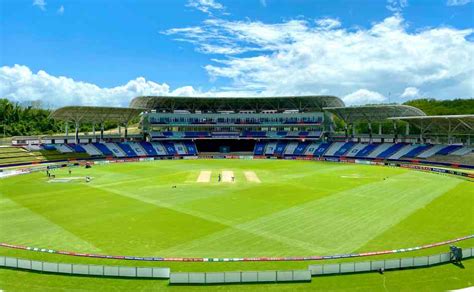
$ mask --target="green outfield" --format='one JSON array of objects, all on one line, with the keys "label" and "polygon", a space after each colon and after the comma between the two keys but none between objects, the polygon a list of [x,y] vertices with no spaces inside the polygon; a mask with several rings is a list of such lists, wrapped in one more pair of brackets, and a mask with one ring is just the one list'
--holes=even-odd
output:
[{"label": "green outfield", "polygon": [[[93,166],[91,169],[79,168],[55,170],[53,180],[41,172],[0,180],[0,242],[81,252],[121,255],[175,257],[238,257],[323,255],[403,248],[441,241],[472,234],[474,230],[474,184],[456,177],[388,167],[306,161],[260,160],[164,160],[160,161]],[[421,270],[386,273],[387,281],[382,283],[377,274],[328,277],[310,284],[249,286],[250,289],[274,287],[284,289],[353,289],[351,282],[358,278],[361,286],[375,291],[387,285],[396,290],[425,285],[431,289],[452,289],[473,285],[472,261],[466,261],[466,270],[447,265]],[[59,262],[168,266],[174,271],[194,271],[280,269],[305,269],[310,262],[218,263],[184,263],[128,262],[71,257],[0,248],[0,255],[5,255]],[[68,289],[63,282],[66,276],[36,274],[0,269],[0,289],[37,290],[49,288]],[[115,289],[129,289],[132,284],[143,290],[166,287],[163,281],[128,280],[73,277],[70,283],[85,283],[84,290],[114,281]],[[448,251],[446,246],[430,250],[419,251],[416,255]],[[445,281],[428,281],[430,271],[442,278],[447,277]],[[406,278],[418,274],[421,281]],[[458,245],[474,246],[471,240]],[[14,278],[25,279],[15,285]],[[87,175],[93,179],[88,183],[84,180]],[[230,289],[224,286],[216,289]]]}]

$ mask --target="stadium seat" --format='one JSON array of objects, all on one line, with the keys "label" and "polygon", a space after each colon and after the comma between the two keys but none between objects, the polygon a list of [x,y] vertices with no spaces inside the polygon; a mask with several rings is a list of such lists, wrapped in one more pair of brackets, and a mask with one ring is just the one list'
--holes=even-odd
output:
[{"label": "stadium seat", "polygon": [[299,142],[297,147],[295,149],[293,155],[300,156],[304,154],[305,150],[308,146],[311,143],[309,142]]},{"label": "stadium seat", "polygon": [[420,145],[415,148],[414,149],[410,151],[404,156],[402,157],[409,158],[413,158],[417,157],[417,155],[428,149],[432,147],[433,146],[428,144],[426,145]]},{"label": "stadium seat", "polygon": [[324,156],[335,156],[335,153],[346,143],[342,142],[335,142],[325,151]]},{"label": "stadium seat", "polygon": [[362,158],[366,157],[374,151],[379,145],[380,144],[367,144],[367,146],[358,152],[355,156],[357,158]]},{"label": "stadium seat", "polygon": [[393,143],[380,143],[382,144],[377,144],[377,146],[371,153],[367,155],[367,158],[376,158],[382,153],[391,147],[392,147]]},{"label": "stadium seat", "polygon": [[384,151],[377,155],[377,158],[387,158],[395,153],[405,146],[407,145],[404,143],[397,143],[395,144],[394,144]]},{"label": "stadium seat", "polygon": [[298,146],[299,143],[297,142],[289,142],[286,148],[285,147],[284,155],[287,156],[291,156],[293,155],[295,151]]},{"label": "stadium seat", "polygon": [[368,144],[358,143],[357,143],[347,152],[343,155],[350,157],[354,157],[356,156],[358,152],[365,148],[367,145]]},{"label": "stadium seat", "polygon": [[319,145],[319,147],[315,150],[314,155],[315,156],[320,157],[324,155],[324,154],[331,145],[333,143],[329,142],[324,142]]},{"label": "stadium seat", "polygon": [[265,147],[265,149],[264,154],[269,156],[273,155],[276,147],[277,142],[268,142]]},{"label": "stadium seat", "polygon": [[420,153],[417,157],[420,158],[428,158],[434,155],[439,151],[446,147],[445,145],[437,144],[438,145],[434,145],[430,148]]},{"label": "stadium seat", "polygon": [[186,147],[188,155],[197,155],[198,153],[196,146],[194,143],[194,142],[189,141],[185,141],[184,144],[185,148]]},{"label": "stadium seat", "polygon": [[55,146],[56,150],[62,153],[70,153],[75,151],[72,148],[65,144],[55,144]]},{"label": "stadium seat", "polygon": [[104,154],[92,144],[82,144],[81,146],[89,155],[94,156],[101,156]]},{"label": "stadium seat", "polygon": [[150,143],[155,151],[156,151],[158,156],[164,156],[168,155],[168,153],[165,148],[161,142],[154,142]]},{"label": "stadium seat", "polygon": [[334,156],[343,156],[357,143],[353,142],[347,142],[338,149],[334,154]]},{"label": "stadium seat", "polygon": [[276,156],[282,156],[285,151],[286,147],[288,143],[287,141],[278,141],[275,147],[274,154]]},{"label": "stadium seat", "polygon": [[186,148],[182,142],[174,142],[174,147],[176,151],[176,154],[179,155],[187,155],[188,153],[187,154],[187,150]]},{"label": "stadium seat", "polygon": [[392,159],[399,159],[414,149],[420,145],[417,144],[408,144],[410,145],[406,145],[397,151],[389,157],[387,158]]},{"label": "stadium seat", "polygon": [[128,157],[137,157],[138,155],[133,150],[130,146],[129,144],[123,143],[116,143],[125,153]]},{"label": "stadium seat", "polygon": [[460,149],[464,146],[460,145],[448,145],[448,146],[438,151],[435,155],[448,155],[453,152],[454,152],[459,149]]},{"label": "stadium seat", "polygon": [[113,154],[111,150],[105,145],[102,143],[93,143],[94,146],[105,155],[108,156],[112,156]]},{"label": "stadium seat", "polygon": [[140,142],[140,144],[146,152],[148,156],[157,156],[158,154],[151,144],[148,142]]},{"label": "stadium seat", "polygon": [[53,144],[42,144],[42,148],[45,150],[56,150],[56,146]]},{"label": "stadium seat", "polygon": [[127,157],[127,153],[120,147],[115,143],[104,143],[105,146],[110,149],[114,156],[119,158],[126,157]]},{"label": "stadium seat", "polygon": [[266,143],[264,142],[260,142],[260,141],[255,144],[254,153],[254,155],[260,156],[263,155]]},{"label": "stadium seat", "polygon": [[87,151],[79,144],[68,144],[69,147],[73,149],[76,153],[86,153]]},{"label": "stadium seat", "polygon": [[176,150],[173,142],[165,141],[161,143],[165,148],[167,152],[168,155],[173,155],[171,156],[177,155],[177,151]]},{"label": "stadium seat", "polygon": [[241,135],[241,137],[266,137],[266,132],[264,131],[243,131]]}]

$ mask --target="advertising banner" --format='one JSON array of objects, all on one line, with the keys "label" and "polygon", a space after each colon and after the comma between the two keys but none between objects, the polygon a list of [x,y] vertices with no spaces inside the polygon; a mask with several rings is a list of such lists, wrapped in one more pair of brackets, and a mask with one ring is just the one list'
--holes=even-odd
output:
[{"label": "advertising banner", "polygon": [[61,251],[50,249],[31,247],[4,243],[0,243],[0,247],[24,250],[57,254],[72,256],[111,259],[136,260],[139,261],[167,261],[190,262],[215,262],[264,261],[304,261],[313,260],[336,259],[358,257],[364,257],[378,255],[401,253],[424,249],[426,249],[449,244],[469,239],[474,238],[474,234],[462,237],[435,243],[427,244],[420,246],[390,250],[366,252],[362,253],[342,254],[319,256],[293,257],[263,257],[241,258],[200,258],[196,257],[184,258],[179,257],[177,258],[155,257],[121,256],[81,253],[66,251]]}]

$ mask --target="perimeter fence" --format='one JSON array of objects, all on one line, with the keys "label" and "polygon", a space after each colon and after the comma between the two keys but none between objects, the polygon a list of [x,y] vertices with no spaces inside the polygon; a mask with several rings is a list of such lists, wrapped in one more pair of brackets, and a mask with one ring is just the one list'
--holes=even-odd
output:
[{"label": "perimeter fence", "polygon": [[[447,263],[452,261],[452,252],[426,256],[393,259],[379,260],[360,262],[352,262],[331,264],[315,265],[309,265],[308,268],[311,272],[312,276],[337,274],[354,273],[387,270],[411,268],[426,267]],[[473,256],[474,248],[462,248],[462,259],[466,259]]]},{"label": "perimeter fence", "polygon": [[178,284],[183,285],[190,284],[194,285],[199,284],[231,284],[262,283],[298,282],[311,282],[312,276],[309,270],[287,270],[283,271],[249,271],[227,272],[194,272],[186,273],[188,272],[172,273],[171,272],[169,284]]},{"label": "perimeter fence", "polygon": [[[326,275],[358,273],[388,270],[404,269],[428,267],[453,262],[453,256],[451,252],[433,255],[392,259],[367,261],[363,262],[350,262],[331,264],[309,265],[307,270],[261,271],[204,272],[171,272],[170,268],[158,267],[141,267],[96,265],[61,263],[55,263],[0,256],[0,267],[51,273],[86,276],[105,277],[168,279],[170,284],[187,285],[211,285],[228,284],[300,282],[311,282],[312,278]],[[474,256],[474,248],[462,248],[462,259],[467,259]]]},{"label": "perimeter fence", "polygon": [[14,268],[39,272],[43,272],[64,274],[93,276],[139,278],[157,278],[168,279],[170,274],[170,268],[152,267],[140,267],[118,266],[91,265],[83,264],[57,263],[38,261],[0,256],[0,267]]}]

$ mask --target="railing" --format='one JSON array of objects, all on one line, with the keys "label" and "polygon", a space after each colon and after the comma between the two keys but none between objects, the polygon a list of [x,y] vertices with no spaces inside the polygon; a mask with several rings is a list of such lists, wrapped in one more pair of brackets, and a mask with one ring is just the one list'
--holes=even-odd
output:
[{"label": "railing", "polygon": [[[354,262],[330,264],[318,265],[310,265],[308,268],[313,276],[337,274],[354,273],[387,270],[410,268],[426,267],[451,262],[451,253],[445,253],[427,256],[393,259],[368,261],[362,262]],[[472,257],[473,255],[474,248],[462,248],[462,258],[465,259]]]},{"label": "railing", "polygon": [[[314,276],[368,272],[425,267],[447,263],[454,261],[451,253],[436,254],[437,255],[359,262],[351,262],[317,265],[309,265],[307,270],[261,271],[204,272],[185,272],[171,273],[169,268],[157,267],[139,267],[95,265],[46,262],[0,256],[0,267],[61,274],[102,277],[148,278],[161,279],[169,279],[169,284],[192,285],[227,284],[299,282],[310,282]],[[473,256],[474,248],[462,248],[462,260]]]},{"label": "railing", "polygon": [[197,272],[187,273],[170,273],[170,284],[227,284],[250,283],[266,283],[289,282],[311,282],[311,273],[307,270],[287,270],[285,271],[252,271],[230,272],[209,272],[201,273]]},{"label": "railing", "polygon": [[144,267],[113,266],[78,264],[62,263],[55,263],[38,261],[0,256],[0,267],[4,267],[34,271],[76,275],[84,275],[93,276],[139,278],[157,278],[168,279],[170,274],[170,268]]}]

